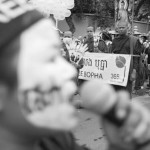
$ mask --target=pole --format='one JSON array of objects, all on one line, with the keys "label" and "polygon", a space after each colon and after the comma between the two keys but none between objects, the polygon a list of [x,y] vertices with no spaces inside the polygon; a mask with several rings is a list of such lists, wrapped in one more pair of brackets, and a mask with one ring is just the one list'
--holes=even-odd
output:
[{"label": "pole", "polygon": [[148,33],[149,27],[149,20],[148,18],[147,24],[147,28],[146,32]]},{"label": "pole", "polygon": [[147,33],[149,32],[149,28],[150,16],[148,16],[147,27],[147,31],[146,29]]},{"label": "pole", "polygon": [[131,24],[132,30],[132,36],[134,33],[134,8],[135,0],[132,0],[132,6],[133,4],[132,9],[132,26]]},{"label": "pole", "polygon": [[119,14],[115,14],[118,12],[116,12],[117,8],[116,9],[117,4],[117,0],[115,0],[114,5],[115,8],[113,9],[115,10],[114,17],[115,21],[114,19],[115,25],[115,29],[116,27],[116,22],[117,18],[115,17]]},{"label": "pole", "polygon": [[56,24],[56,28],[58,28],[58,21],[59,20],[55,19],[56,23],[55,26]]}]

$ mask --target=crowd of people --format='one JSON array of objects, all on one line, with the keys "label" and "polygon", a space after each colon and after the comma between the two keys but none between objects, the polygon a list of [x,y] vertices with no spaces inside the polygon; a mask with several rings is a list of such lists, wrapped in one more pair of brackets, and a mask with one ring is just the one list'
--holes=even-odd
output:
[{"label": "crowd of people", "polygon": [[138,60],[139,67],[137,69],[137,76],[135,84],[135,90],[139,90],[143,88],[144,84],[145,81],[148,80],[147,89],[150,89],[150,85],[149,72],[150,55],[149,56],[150,50],[150,43],[148,39],[149,38],[148,35],[142,34],[144,35],[139,35],[138,38],[138,47],[140,51],[138,52],[140,52],[140,56]]},{"label": "crowd of people", "polygon": [[[60,53],[62,45],[57,31],[53,29],[54,24],[52,20],[44,18],[39,12],[28,7],[22,2],[14,0],[9,0],[5,1],[0,1],[0,31],[1,35],[0,42],[0,149],[5,150],[87,150],[88,148],[78,145],[71,131],[78,123],[78,118],[75,107],[72,104],[72,98],[77,88],[73,80],[74,80],[77,74],[75,67],[78,68],[78,66],[69,64],[70,59],[67,59],[67,49],[73,47],[66,45],[72,37],[72,33],[68,32],[63,35],[67,38],[63,40],[65,49],[62,53],[66,60],[62,57]],[[138,103],[130,103],[129,93],[121,91],[116,92],[112,87],[107,84],[101,83],[99,80],[84,86],[86,86],[83,91],[83,97],[87,97],[88,100],[85,99],[89,111],[96,113],[100,119],[106,134],[110,150],[149,150],[150,146],[150,126],[149,111]],[[127,40],[126,29],[126,24],[122,23],[119,27],[119,34],[121,35],[117,40]],[[77,48],[84,53],[89,49],[85,44]],[[123,51],[127,53],[130,44],[126,43]],[[113,52],[117,52],[117,47],[115,47],[115,43],[112,42]],[[131,72],[131,79],[135,78],[134,71],[133,69]],[[72,56],[72,63],[80,60],[76,59]],[[92,96],[92,91],[97,93]]]},{"label": "crowd of people", "polygon": [[[115,39],[113,34],[113,37],[108,30],[100,30],[98,27],[95,31],[94,29],[95,28],[91,26],[87,27],[87,32],[85,36],[80,36],[77,38],[74,37],[72,32],[68,31],[64,32],[64,34],[62,38],[63,48],[64,46],[67,48],[64,48],[66,54],[64,55],[67,60],[70,60],[69,55],[69,48],[68,48],[64,45],[70,45],[74,39],[78,46],[78,44],[82,43],[87,46],[87,48],[85,52],[94,53],[106,53],[123,54],[127,54],[132,55],[129,78],[127,86],[125,88],[130,94],[139,94],[136,92],[144,88],[144,84],[148,79],[147,89],[150,89],[150,82],[149,78],[150,78],[149,72],[150,66],[149,68],[150,58],[150,47],[149,38],[148,34],[139,34],[133,33],[135,34],[131,35],[128,33],[128,27],[126,22],[120,22],[122,23],[118,23],[118,26],[116,30],[118,30],[115,35]],[[78,70],[79,71],[83,66],[83,61],[81,61],[79,66],[76,64],[74,64]],[[118,86],[114,86],[116,90],[119,89],[125,89],[123,88],[125,87]],[[133,83],[134,80],[134,85]]]}]

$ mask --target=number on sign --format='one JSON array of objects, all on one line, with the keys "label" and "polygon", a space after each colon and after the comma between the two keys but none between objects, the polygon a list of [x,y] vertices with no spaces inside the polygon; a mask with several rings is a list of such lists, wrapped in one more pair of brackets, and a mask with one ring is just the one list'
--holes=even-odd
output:
[{"label": "number on sign", "polygon": [[119,74],[111,74],[111,79],[115,79],[115,80],[119,79]]}]

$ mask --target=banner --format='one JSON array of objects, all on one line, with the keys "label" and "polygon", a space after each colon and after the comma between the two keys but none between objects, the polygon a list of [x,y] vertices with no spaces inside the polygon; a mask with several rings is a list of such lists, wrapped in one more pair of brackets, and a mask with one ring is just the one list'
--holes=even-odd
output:
[{"label": "banner", "polygon": [[96,79],[104,80],[107,83],[116,85],[125,86],[127,85],[128,78],[130,65],[131,59],[131,55],[123,55],[113,54],[95,53],[86,53],[83,58],[84,66],[81,70],[80,68],[79,77],[79,79],[89,80]]}]

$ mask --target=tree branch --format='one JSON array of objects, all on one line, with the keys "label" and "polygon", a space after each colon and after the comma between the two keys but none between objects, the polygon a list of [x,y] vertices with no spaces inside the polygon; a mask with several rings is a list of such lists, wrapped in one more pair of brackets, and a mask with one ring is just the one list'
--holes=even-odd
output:
[{"label": "tree branch", "polygon": [[73,33],[74,33],[76,29],[75,30],[75,26],[72,19],[72,14],[71,16],[66,18],[66,21],[70,29],[69,30]]},{"label": "tree branch", "polygon": [[141,21],[144,17],[146,19],[149,13],[148,12],[144,14],[140,14],[137,18],[138,21]]},{"label": "tree branch", "polygon": [[139,2],[137,7],[136,8],[135,12],[135,16],[138,16],[139,11],[142,6],[145,2],[147,0],[140,0],[140,2]]}]

